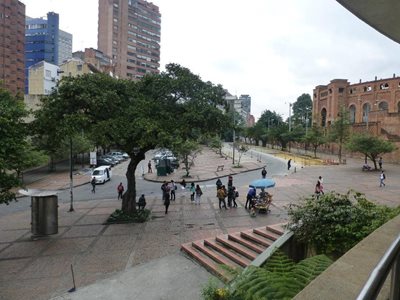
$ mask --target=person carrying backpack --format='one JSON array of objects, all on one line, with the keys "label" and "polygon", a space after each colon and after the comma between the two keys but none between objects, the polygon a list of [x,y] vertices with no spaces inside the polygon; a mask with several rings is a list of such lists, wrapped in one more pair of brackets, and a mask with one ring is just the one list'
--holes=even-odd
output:
[{"label": "person carrying backpack", "polygon": [[124,187],[121,181],[117,188],[118,195],[118,199],[117,197],[118,201],[121,197],[122,200],[122,196],[124,191]]}]

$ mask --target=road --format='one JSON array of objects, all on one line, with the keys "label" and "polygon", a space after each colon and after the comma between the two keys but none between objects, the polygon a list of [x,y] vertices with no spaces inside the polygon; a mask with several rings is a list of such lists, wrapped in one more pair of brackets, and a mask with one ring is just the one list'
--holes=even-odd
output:
[{"label": "road", "polygon": [[[125,173],[128,165],[128,160],[112,168],[113,175],[111,181],[96,186],[96,193],[91,193],[91,186],[87,184],[80,186],[74,188],[73,192],[74,202],[102,199],[117,199],[117,186],[121,181],[125,187],[127,186]],[[136,181],[137,195],[145,194],[147,198],[154,197],[161,197],[160,183],[147,181],[142,178],[142,174],[146,169],[146,164],[148,157],[139,164],[136,173]],[[268,173],[266,177],[286,176],[286,162],[281,159],[262,153],[252,150],[244,155],[256,157],[266,163]],[[9,205],[3,205],[0,211],[0,216],[4,216],[13,213],[30,209],[30,197],[20,197],[17,202],[13,202]],[[255,179],[259,179],[261,175],[259,170],[245,173],[235,174],[233,182],[238,190],[244,191],[250,182]],[[215,179],[199,183],[204,193],[215,191]],[[61,203],[70,203],[70,190],[62,190],[58,195],[58,201]],[[222,177],[221,181],[227,185],[228,177]],[[177,193],[182,193],[181,189],[177,189]],[[88,182],[90,176],[88,173]]]}]

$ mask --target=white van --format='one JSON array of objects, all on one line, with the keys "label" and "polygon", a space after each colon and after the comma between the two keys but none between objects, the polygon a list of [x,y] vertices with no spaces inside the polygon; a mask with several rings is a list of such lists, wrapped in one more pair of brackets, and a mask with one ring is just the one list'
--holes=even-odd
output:
[{"label": "white van", "polygon": [[99,167],[94,169],[91,175],[91,181],[94,176],[97,185],[99,183],[104,183],[107,181],[111,180],[112,174],[111,167],[109,166],[101,166]]}]

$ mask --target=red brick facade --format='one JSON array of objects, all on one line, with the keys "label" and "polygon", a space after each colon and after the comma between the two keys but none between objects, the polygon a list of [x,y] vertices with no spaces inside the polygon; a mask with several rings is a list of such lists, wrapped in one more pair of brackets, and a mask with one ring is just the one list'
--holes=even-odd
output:
[{"label": "red brick facade", "polygon": [[17,0],[1,0],[0,3],[0,81],[1,81],[0,85],[9,91],[14,95],[19,94],[22,98],[24,94],[24,84],[25,79],[24,68],[25,63],[24,58],[25,48],[25,5]]},{"label": "red brick facade", "polygon": [[391,154],[386,155],[386,159],[395,162],[399,162],[400,154],[400,77],[392,76],[394,78],[382,79],[354,84],[350,84],[346,79],[334,79],[327,85],[320,85],[315,88],[313,92],[313,122],[328,128],[334,122],[338,115],[340,107],[343,104],[348,110],[353,132],[367,132],[373,135],[382,137],[397,144],[398,150]]}]

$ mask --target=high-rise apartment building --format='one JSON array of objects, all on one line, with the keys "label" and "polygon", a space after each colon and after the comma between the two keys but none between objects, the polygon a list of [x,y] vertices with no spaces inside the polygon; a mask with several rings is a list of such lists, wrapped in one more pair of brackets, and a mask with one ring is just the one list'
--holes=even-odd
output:
[{"label": "high-rise apartment building", "polygon": [[98,49],[112,58],[115,64],[115,69],[116,75],[120,78],[138,79],[149,73],[159,73],[161,16],[158,6],[143,0],[99,0],[98,44]]},{"label": "high-rise apartment building", "polygon": [[25,37],[24,33],[25,21],[25,5],[19,1],[15,0],[1,0],[0,3],[0,82],[1,80],[0,86],[2,86],[14,95],[19,94],[22,96],[24,93],[24,82],[25,78],[24,71],[24,44]]},{"label": "high-rise apartment building", "polygon": [[43,60],[49,63],[57,65],[58,63],[59,28],[59,15],[53,12],[49,12],[47,15],[47,19],[43,18],[34,18],[26,17],[25,32],[25,93],[28,94],[29,74],[29,67]]},{"label": "high-rise apartment building", "polygon": [[72,34],[69,33],[59,29],[58,53],[58,63],[56,64],[60,65],[64,62],[72,58]]}]

